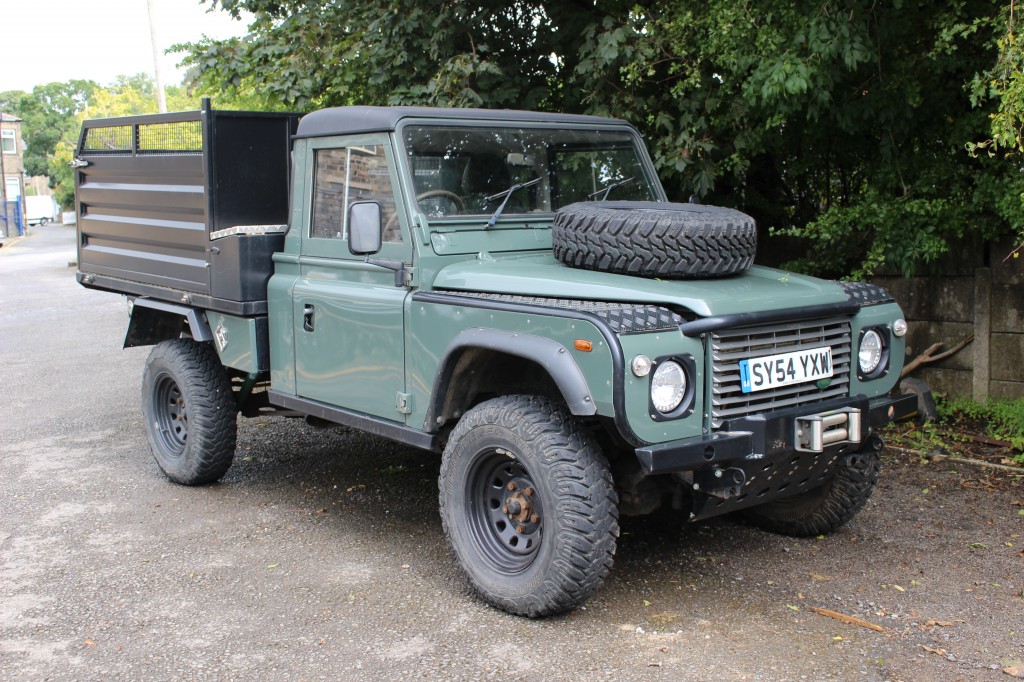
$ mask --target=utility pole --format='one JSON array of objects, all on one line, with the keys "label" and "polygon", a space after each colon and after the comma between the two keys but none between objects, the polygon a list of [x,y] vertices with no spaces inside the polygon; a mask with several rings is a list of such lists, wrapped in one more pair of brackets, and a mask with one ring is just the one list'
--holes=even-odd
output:
[{"label": "utility pole", "polygon": [[161,74],[160,55],[156,34],[156,30],[154,22],[154,6],[155,0],[147,0],[147,9],[149,21],[157,93],[158,109],[160,113],[165,113],[167,109],[166,96]]}]

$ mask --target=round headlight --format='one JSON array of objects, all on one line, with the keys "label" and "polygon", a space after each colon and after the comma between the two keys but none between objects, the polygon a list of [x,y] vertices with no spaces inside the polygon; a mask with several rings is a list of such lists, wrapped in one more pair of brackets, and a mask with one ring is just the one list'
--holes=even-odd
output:
[{"label": "round headlight", "polygon": [[654,370],[651,382],[650,394],[652,403],[657,410],[663,414],[671,412],[680,405],[685,395],[687,384],[686,374],[683,369],[678,363],[671,361],[664,361]]},{"label": "round headlight", "polygon": [[867,330],[861,338],[860,347],[858,355],[858,362],[861,373],[866,375],[870,374],[876,370],[881,362],[883,346],[881,337],[876,330]]}]

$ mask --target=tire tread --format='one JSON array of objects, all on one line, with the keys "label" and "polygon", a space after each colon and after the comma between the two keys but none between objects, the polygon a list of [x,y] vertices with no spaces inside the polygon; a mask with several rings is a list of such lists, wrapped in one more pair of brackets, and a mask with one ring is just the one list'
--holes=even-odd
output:
[{"label": "tire tread", "polygon": [[552,229],[553,253],[558,260],[572,267],[640,276],[679,279],[725,277],[743,272],[752,265],[757,248],[757,232],[753,219],[738,211],[716,207],[651,203],[650,208],[636,208],[633,201],[622,208],[591,201],[568,205],[556,212]]},{"label": "tire tread", "polygon": [[[512,613],[532,617],[546,616],[564,612],[582,604],[599,589],[612,567],[618,533],[617,499],[608,466],[595,441],[583,430],[562,405],[546,398],[518,395],[492,399],[467,412],[453,431],[442,459],[439,500],[443,528],[449,548],[459,560],[460,570],[476,594],[485,601]],[[541,587],[519,597],[496,594],[481,587],[463,565],[452,525],[461,519],[450,506],[443,482],[451,476],[458,460],[458,443],[471,429],[496,423],[512,431],[528,442],[544,461],[558,494],[557,509],[544,511],[559,526],[558,543]]]},{"label": "tire tread", "polygon": [[[155,347],[147,360],[143,383],[143,402],[147,433],[156,460],[162,471],[174,482],[186,485],[199,485],[214,482],[223,477],[232,464],[237,438],[237,414],[230,382],[217,354],[211,345],[183,338],[162,342]],[[153,374],[163,368],[171,374],[187,401],[189,418],[189,424],[183,461],[177,466],[169,459],[161,459],[163,448],[152,432],[154,420],[151,411]]]}]

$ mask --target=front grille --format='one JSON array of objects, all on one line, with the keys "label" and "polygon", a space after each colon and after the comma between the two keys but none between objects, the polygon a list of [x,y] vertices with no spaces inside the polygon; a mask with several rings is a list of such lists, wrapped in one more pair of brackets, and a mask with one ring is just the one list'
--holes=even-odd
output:
[{"label": "front grille", "polygon": [[[775,324],[726,330],[711,335],[712,359],[713,367],[711,413],[712,426],[717,429],[726,420],[825,400],[848,395],[851,357],[851,338],[849,318],[837,317],[828,319]],[[741,360],[818,347],[827,346],[832,347],[833,376],[830,384],[823,390],[814,382],[791,385],[750,393],[743,393],[741,389],[739,364]]]}]

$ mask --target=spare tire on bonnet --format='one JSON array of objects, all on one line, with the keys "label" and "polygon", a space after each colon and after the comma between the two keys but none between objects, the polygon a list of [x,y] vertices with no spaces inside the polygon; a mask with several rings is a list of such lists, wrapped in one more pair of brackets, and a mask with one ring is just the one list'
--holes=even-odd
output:
[{"label": "spare tire on bonnet", "polygon": [[625,202],[584,202],[571,204],[558,210],[554,218],[552,237],[555,258],[572,267],[638,276],[681,279],[721,277],[742,273],[752,264],[756,251],[756,225],[751,217],[734,209],[696,204]]}]

